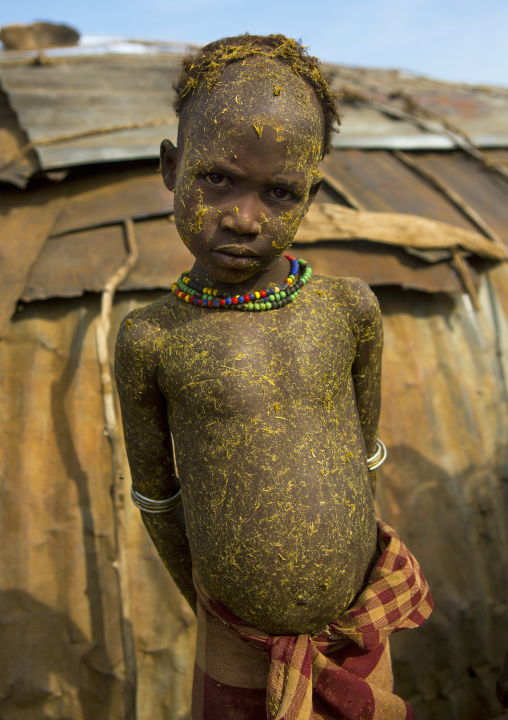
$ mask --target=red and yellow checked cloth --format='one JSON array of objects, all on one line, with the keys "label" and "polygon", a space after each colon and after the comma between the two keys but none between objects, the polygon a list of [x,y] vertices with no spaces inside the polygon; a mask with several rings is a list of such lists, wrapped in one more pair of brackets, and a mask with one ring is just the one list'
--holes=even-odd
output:
[{"label": "red and yellow checked cloth", "polygon": [[351,720],[411,720],[413,713],[410,705],[394,694],[387,637],[393,632],[422,625],[431,613],[433,606],[429,588],[417,562],[392,528],[378,520],[378,543],[380,554],[366,586],[350,609],[317,635],[271,636],[247,624],[210,596],[197,577],[195,578],[199,601],[198,611],[198,635],[193,692],[192,720]]}]

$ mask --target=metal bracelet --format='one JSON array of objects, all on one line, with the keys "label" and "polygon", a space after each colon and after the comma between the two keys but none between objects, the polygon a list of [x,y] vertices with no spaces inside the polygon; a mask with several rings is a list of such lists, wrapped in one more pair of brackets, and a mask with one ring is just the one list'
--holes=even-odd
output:
[{"label": "metal bracelet", "polygon": [[371,456],[367,458],[367,463],[369,471],[373,471],[383,464],[387,457],[387,450],[385,444],[378,438],[376,441],[376,448],[375,452]]},{"label": "metal bracelet", "polygon": [[174,509],[182,502],[181,493],[181,488],[171,497],[161,500],[155,500],[142,495],[131,486],[131,497],[134,504],[141,511],[152,514],[160,514],[168,512]]}]

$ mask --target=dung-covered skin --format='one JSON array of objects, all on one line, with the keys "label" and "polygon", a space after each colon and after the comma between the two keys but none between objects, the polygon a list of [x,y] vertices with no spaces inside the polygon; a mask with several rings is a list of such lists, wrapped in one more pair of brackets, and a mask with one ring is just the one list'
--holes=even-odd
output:
[{"label": "dung-covered skin", "polygon": [[[171,496],[178,489],[171,444],[172,433],[184,509],[164,515],[142,515],[161,557],[189,602],[196,605],[191,573],[193,567],[211,594],[247,622],[271,634],[313,633],[342,614],[362,588],[375,557],[376,529],[373,498],[366,459],[374,450],[379,415],[382,332],[379,309],[373,294],[361,280],[313,276],[290,305],[265,312],[240,312],[220,308],[206,309],[184,302],[172,294],[127,316],[117,339],[116,374],[134,488],[154,500]],[[196,283],[235,295],[283,285],[291,267],[284,255],[318,188],[324,117],[314,92],[303,79],[274,59],[255,58],[227,67],[215,88],[199,87],[182,114],[177,149],[165,140],[161,150],[163,177],[168,187],[175,190],[175,219],[179,233],[196,260],[189,274]]]}]

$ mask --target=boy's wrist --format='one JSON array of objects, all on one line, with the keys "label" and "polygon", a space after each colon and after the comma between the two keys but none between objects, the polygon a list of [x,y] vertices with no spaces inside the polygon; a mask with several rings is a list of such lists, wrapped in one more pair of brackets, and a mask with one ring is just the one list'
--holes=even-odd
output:
[{"label": "boy's wrist", "polygon": [[160,500],[155,500],[143,495],[135,490],[133,486],[131,486],[131,499],[136,507],[143,512],[151,514],[158,514],[170,512],[179,506],[182,502],[181,493],[181,488],[179,488],[171,497]]},{"label": "boy's wrist", "polygon": [[377,438],[374,452],[371,456],[367,457],[367,463],[368,467],[371,472],[375,470],[383,464],[387,457],[387,450],[385,444],[378,438]]}]

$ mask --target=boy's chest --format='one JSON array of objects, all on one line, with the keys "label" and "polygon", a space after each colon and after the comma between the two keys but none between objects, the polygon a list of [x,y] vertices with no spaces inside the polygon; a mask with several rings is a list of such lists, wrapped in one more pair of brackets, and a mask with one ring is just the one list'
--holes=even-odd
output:
[{"label": "boy's chest", "polygon": [[170,406],[184,406],[199,415],[231,415],[256,412],[259,407],[303,396],[318,403],[334,397],[349,380],[356,345],[345,316],[339,312],[318,318],[295,312],[280,313],[276,311],[260,314],[232,312],[216,313],[205,311],[192,322],[181,326],[167,337],[161,356],[158,375],[159,385]]}]

